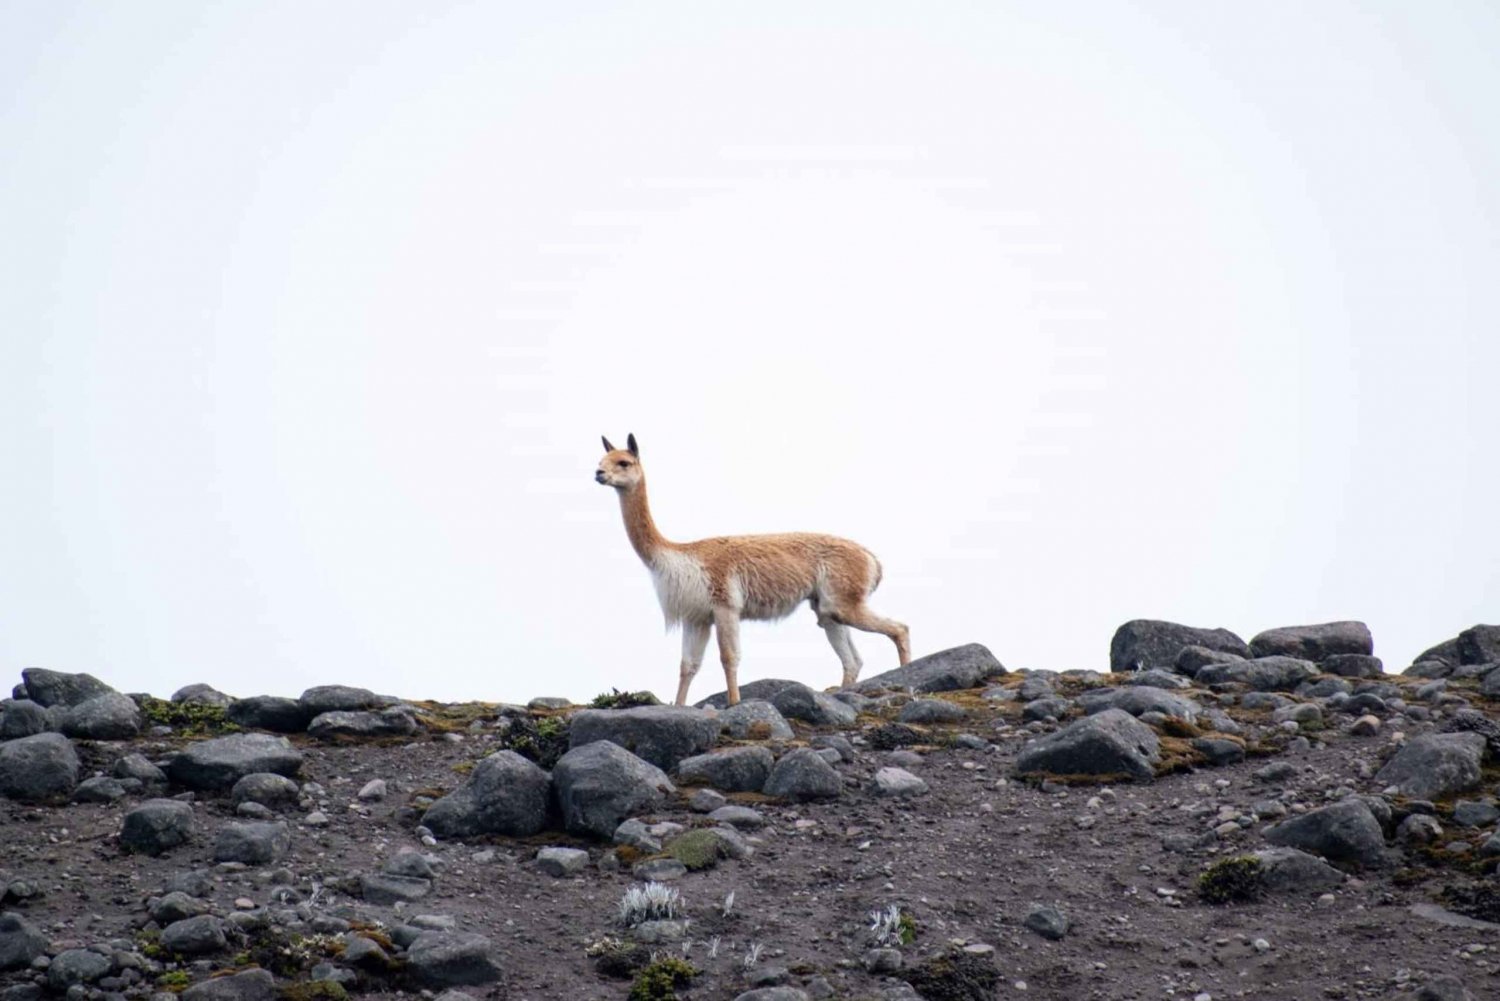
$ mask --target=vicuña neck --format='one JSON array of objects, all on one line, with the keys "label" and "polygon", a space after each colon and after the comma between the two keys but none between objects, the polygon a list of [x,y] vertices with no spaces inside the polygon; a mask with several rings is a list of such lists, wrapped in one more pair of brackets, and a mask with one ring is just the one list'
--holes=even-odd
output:
[{"label": "vicu\u00f1a neck", "polygon": [[650,512],[645,481],[643,480],[632,489],[619,491],[622,514],[629,540],[640,558],[649,565],[657,553],[672,546],[658,531]]}]

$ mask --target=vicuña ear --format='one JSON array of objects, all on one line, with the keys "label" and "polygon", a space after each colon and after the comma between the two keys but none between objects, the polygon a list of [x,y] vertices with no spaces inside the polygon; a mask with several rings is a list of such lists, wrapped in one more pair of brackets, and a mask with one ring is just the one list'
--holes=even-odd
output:
[{"label": "vicu\u00f1a ear", "polygon": [[608,437],[601,436],[601,440],[606,451],[606,452],[615,451],[614,447],[607,438]]},{"label": "vicu\u00f1a ear", "polygon": [[636,440],[633,433],[627,435],[627,447],[629,452],[634,456],[639,457],[639,452]]}]

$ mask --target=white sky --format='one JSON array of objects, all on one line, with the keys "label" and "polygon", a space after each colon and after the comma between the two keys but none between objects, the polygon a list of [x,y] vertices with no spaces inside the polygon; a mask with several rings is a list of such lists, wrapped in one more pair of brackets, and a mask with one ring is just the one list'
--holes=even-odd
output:
[{"label": "white sky", "polygon": [[[1368,621],[1389,668],[1477,621],[1500,621],[1497,430],[1500,426],[1500,15],[1491,3],[807,4],[12,3],[0,8],[0,674],[35,665],[92,672],[123,689],[163,694],[201,680],[242,696],[348,682],[412,697],[585,700],[612,686],[673,694],[680,641],[664,633],[648,576],[627,545],[613,493],[591,482],[601,434],[639,436],[660,527],[672,539],[755,531],[831,531],[870,546],[887,569],[873,606],[910,624],[916,654],[981,640],[1010,667],[1103,668],[1116,625],[1143,616],[1239,631],[1350,617]],[[805,609],[783,624],[746,627],[741,678],[792,677],[822,687],[838,682],[839,664]],[[896,663],[886,639],[858,634],[867,676]],[[724,687],[712,650],[692,697]]]}]

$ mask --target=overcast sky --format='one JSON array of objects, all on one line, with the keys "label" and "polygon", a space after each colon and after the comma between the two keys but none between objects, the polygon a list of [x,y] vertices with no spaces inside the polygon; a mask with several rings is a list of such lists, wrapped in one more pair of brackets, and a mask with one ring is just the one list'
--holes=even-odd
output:
[{"label": "overcast sky", "polygon": [[[0,8],[0,674],[34,665],[93,673],[123,690],[166,693],[200,680],[241,696],[346,682],[409,697],[522,701],[544,693],[585,700],[612,687],[674,693],[678,655],[609,490],[592,482],[601,436],[638,435],[659,525],[668,538],[786,530],[831,531],[868,545],[886,567],[873,607],[910,625],[916,655],[979,640],[1011,667],[1104,669],[1115,626],[1137,616],[1255,631],[1352,617],[1368,621],[1389,670],[1477,621],[1500,621],[1500,380],[1500,16],[1492,3],[543,3],[11,3]],[[806,609],[782,624],[746,626],[740,676],[837,684],[839,663]],[[886,639],[857,633],[868,676],[896,664]],[[724,687],[712,649],[692,698]]]}]

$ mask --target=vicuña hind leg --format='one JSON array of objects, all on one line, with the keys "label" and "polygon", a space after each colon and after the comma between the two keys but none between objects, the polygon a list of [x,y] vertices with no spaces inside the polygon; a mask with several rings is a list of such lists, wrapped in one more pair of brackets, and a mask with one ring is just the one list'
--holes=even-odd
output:
[{"label": "vicu\u00f1a hind leg", "polygon": [[717,638],[721,661],[726,679],[728,705],[735,705],[741,700],[737,683],[737,667],[739,659],[739,614],[730,608],[715,608],[714,613],[714,627]]},{"label": "vicu\u00f1a hind leg", "polygon": [[838,656],[843,667],[843,688],[851,686],[857,681],[863,662],[854,646],[847,626],[833,622],[824,622],[823,628],[831,645]]},{"label": "vicu\u00f1a hind leg", "polygon": [[864,631],[883,634],[892,640],[896,646],[900,665],[905,666],[910,662],[909,629],[903,624],[877,615],[862,603],[850,609],[840,610],[837,620],[854,628]]},{"label": "vicu\u00f1a hind leg", "polygon": [[678,706],[686,705],[687,696],[690,685],[701,665],[711,631],[711,623],[683,623],[682,658],[680,666],[680,677],[676,700]]}]

